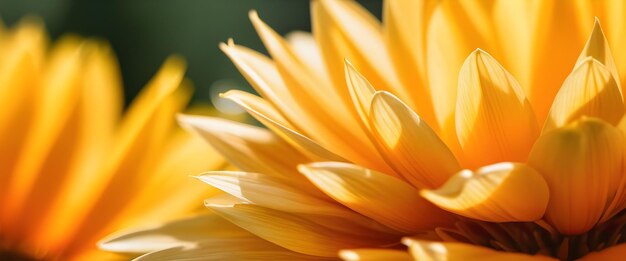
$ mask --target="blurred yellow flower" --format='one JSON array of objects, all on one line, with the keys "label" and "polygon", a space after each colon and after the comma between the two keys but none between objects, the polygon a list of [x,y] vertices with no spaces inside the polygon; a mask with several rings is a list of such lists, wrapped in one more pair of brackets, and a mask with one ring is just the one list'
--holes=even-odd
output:
[{"label": "blurred yellow flower", "polygon": [[[144,255],[140,260],[187,259],[269,259],[343,258],[350,260],[488,260],[577,259],[604,260],[624,258],[626,236],[626,177],[624,173],[624,100],[621,79],[626,79],[625,27],[626,15],[624,1],[530,1],[526,0],[464,1],[385,1],[382,24],[354,1],[336,0],[311,1],[313,34],[297,32],[282,38],[252,12],[249,16],[272,58],[230,42],[220,46],[263,98],[239,91],[229,91],[222,96],[236,102],[269,128],[265,129],[214,118],[191,116],[180,117],[181,124],[201,135],[241,171],[204,173],[197,178],[228,194],[207,199],[204,204],[215,213],[191,220],[182,220],[159,228],[123,233],[104,242],[103,246],[151,244],[166,235],[177,237],[193,230],[187,239],[169,244],[172,248]],[[241,228],[225,228],[220,216]],[[594,15],[607,22],[605,35]],[[617,47],[612,54],[608,45]]]},{"label": "blurred yellow flower", "polygon": [[211,194],[204,186],[194,186],[187,176],[207,169],[219,168],[223,161],[217,154],[175,126],[175,113],[184,108],[191,93],[183,78],[185,64],[180,58],[170,58],[122,116],[123,103],[121,82],[117,62],[110,48],[105,43],[66,36],[50,47],[40,23],[34,20],[27,20],[11,30],[3,30],[0,36],[0,187],[0,260],[100,260],[111,253],[99,252],[95,243],[103,236],[123,227],[176,218],[197,208],[197,201]]}]

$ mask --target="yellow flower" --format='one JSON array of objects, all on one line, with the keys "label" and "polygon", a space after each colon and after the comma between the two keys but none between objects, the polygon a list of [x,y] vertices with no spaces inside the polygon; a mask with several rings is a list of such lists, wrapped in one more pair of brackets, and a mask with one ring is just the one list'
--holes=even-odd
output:
[{"label": "yellow flower", "polygon": [[190,95],[190,86],[184,86],[184,62],[179,58],[171,57],[122,116],[123,100],[118,65],[110,48],[102,42],[66,36],[49,48],[41,24],[34,20],[28,20],[13,29],[1,31],[0,38],[0,156],[0,260],[37,260],[41,259],[68,260],[91,260],[104,258],[96,247],[97,240],[107,234],[126,226],[177,218],[197,208],[195,201],[210,195],[204,186],[193,186],[186,176],[207,169],[215,169],[222,163],[219,156],[187,134],[176,128],[174,114],[184,107]]},{"label": "yellow flower", "polygon": [[[626,21],[623,1],[530,1],[526,0],[464,1],[385,1],[382,24],[353,1],[337,0],[311,1],[313,34],[298,32],[282,38],[251,12],[249,16],[272,58],[230,42],[220,46],[263,98],[239,91],[229,91],[222,96],[236,102],[269,128],[264,129],[219,119],[193,116],[180,117],[181,123],[207,140],[241,171],[235,172],[208,172],[197,178],[227,193],[204,201],[214,214],[205,214],[204,232],[199,232],[197,219],[179,221],[161,229],[141,230],[108,239],[107,244],[131,245],[154,242],[166,235],[180,238],[185,229],[196,231],[187,238],[167,245],[179,247],[147,254],[139,260],[186,258],[209,259],[279,259],[334,258],[339,255],[348,260],[485,260],[576,259],[582,257],[594,260],[620,259],[626,252],[625,236],[626,178],[623,167],[625,122],[622,79],[626,79],[626,49],[622,48]],[[225,228],[217,215],[244,229]],[[607,22],[605,35],[594,15]],[[402,242],[410,251],[402,250]]]}]

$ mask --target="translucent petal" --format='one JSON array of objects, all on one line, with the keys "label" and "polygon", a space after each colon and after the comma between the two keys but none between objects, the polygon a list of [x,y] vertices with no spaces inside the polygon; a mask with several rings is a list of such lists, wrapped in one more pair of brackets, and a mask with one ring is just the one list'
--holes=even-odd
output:
[{"label": "translucent petal", "polygon": [[419,192],[408,184],[396,178],[351,164],[334,162],[303,164],[299,168],[314,184],[335,200],[356,211],[396,230],[407,233],[414,233],[450,223],[452,220],[449,214],[440,210],[419,196]]},{"label": "translucent petal", "polygon": [[435,242],[411,240],[403,240],[404,244],[409,246],[409,250],[415,260],[434,261],[460,260],[475,261],[495,261],[499,260],[520,261],[546,261],[551,260],[556,261],[556,259],[540,255],[531,255],[520,253],[502,252],[484,247],[462,243],[450,242]]},{"label": "translucent petal", "polygon": [[545,212],[549,197],[548,187],[542,176],[530,167],[520,163],[500,163],[480,168],[475,172],[464,170],[458,173],[442,186],[436,190],[422,190],[421,194],[432,203],[444,209],[462,216],[489,222],[531,222],[541,219]]},{"label": "translucent petal", "polygon": [[591,57],[587,58],[579,62],[578,65],[565,81],[554,100],[544,127],[543,133],[556,127],[560,127],[577,120],[583,116],[597,117],[611,124],[616,125],[624,113],[624,103],[618,86],[609,69],[598,61]]},{"label": "translucent petal", "polygon": [[539,133],[534,113],[522,89],[512,75],[505,70],[496,60],[484,51],[477,49],[466,60],[460,71],[456,107],[456,132],[468,166],[473,167],[504,161],[524,162],[533,143]]},{"label": "translucent petal", "polygon": [[566,234],[577,234],[585,232],[592,228],[599,220],[617,189],[622,173],[622,166],[624,145],[623,137],[619,130],[609,124],[597,119],[583,117],[582,119],[564,127],[555,129],[542,135],[535,143],[527,163],[544,176],[550,190],[550,200],[545,218],[550,223],[560,232]]},{"label": "translucent petal", "polygon": [[411,184],[418,188],[433,188],[442,184],[452,175],[461,169],[454,155],[427,124],[414,112],[397,98],[391,94],[383,91],[376,93],[372,101],[370,115],[370,124],[374,137],[383,156],[396,171]]}]

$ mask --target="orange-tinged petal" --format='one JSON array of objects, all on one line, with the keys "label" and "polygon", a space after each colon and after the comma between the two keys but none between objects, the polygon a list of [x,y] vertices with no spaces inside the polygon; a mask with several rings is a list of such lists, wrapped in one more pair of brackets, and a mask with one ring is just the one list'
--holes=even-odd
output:
[{"label": "orange-tinged petal", "polygon": [[445,242],[432,242],[407,239],[402,242],[409,246],[409,250],[415,260],[432,261],[462,260],[473,261],[495,261],[499,260],[516,261],[540,261],[557,260],[550,257],[539,255],[533,255],[518,253],[504,252],[498,251],[484,247],[461,243]]},{"label": "orange-tinged petal", "polygon": [[360,236],[347,234],[321,226],[301,216],[248,204],[222,205],[209,204],[207,206],[226,219],[260,237],[275,244],[299,253],[324,257],[335,257],[340,249],[353,248],[357,248],[374,245],[379,246],[388,242],[373,237],[367,238]]},{"label": "orange-tinged petal", "polygon": [[437,2],[432,0],[422,1],[383,1],[383,31],[388,51],[393,63],[394,68],[397,72],[404,86],[411,86],[407,99],[411,99],[416,107],[414,108],[436,131],[439,127],[434,112],[428,81],[426,65],[427,50],[426,45],[426,34],[430,18]]},{"label": "orange-tinged petal", "polygon": [[433,188],[441,185],[453,174],[460,170],[460,166],[453,154],[429,126],[414,112],[407,105],[391,94],[383,91],[375,94],[370,108],[370,124],[374,137],[383,156],[396,171],[411,184],[419,188]]},{"label": "orange-tinged petal", "polygon": [[179,247],[171,248],[146,254],[139,257],[133,260],[140,261],[156,261],[170,260],[203,261],[238,260],[275,261],[306,260],[333,260],[335,259],[306,255],[294,252],[275,245],[257,237],[250,237],[248,238],[215,238],[204,240],[193,246],[189,247]]},{"label": "orange-tinged petal", "polygon": [[500,163],[480,168],[475,172],[464,170],[458,173],[441,187],[435,190],[422,190],[421,195],[434,204],[448,211],[470,218],[491,222],[529,222],[541,219],[545,212],[549,197],[548,186],[542,176],[534,170],[526,165],[519,163]]},{"label": "orange-tinged petal", "polygon": [[579,8],[578,3],[584,1],[577,1],[573,3],[569,1],[547,1],[536,0],[530,2],[530,17],[528,25],[531,29],[530,53],[530,62],[528,66],[531,70],[527,79],[520,79],[538,118],[539,122],[543,122],[547,115],[553,100],[559,90],[559,86],[571,71],[570,65],[575,63],[581,47],[584,43],[589,31],[591,23],[591,17],[580,14],[585,8]]},{"label": "orange-tinged petal", "polygon": [[378,249],[352,249],[348,250],[340,250],[339,255],[343,260],[350,261],[369,261],[384,260],[407,261],[412,261],[413,259],[410,254],[406,251],[402,250]]},{"label": "orange-tinged petal", "polygon": [[521,162],[525,161],[533,143],[539,133],[534,113],[522,89],[512,75],[505,70],[496,60],[484,51],[478,49],[469,55],[462,67],[460,72],[456,106],[456,132],[466,160],[469,166],[474,167],[504,161],[510,161]]},{"label": "orange-tinged petal", "polygon": [[304,174],[319,188],[334,199],[348,207],[389,227],[405,233],[413,233],[433,228],[437,226],[449,224],[452,220],[449,214],[437,208],[419,196],[419,192],[408,184],[394,177],[347,163],[331,162],[321,162],[298,166],[299,170]]},{"label": "orange-tinged petal", "polygon": [[615,80],[621,92],[621,84],[619,75],[617,67],[611,51],[609,47],[608,42],[600,25],[599,19],[596,17],[593,29],[591,33],[583,50],[579,56],[577,61],[576,66],[585,62],[586,57],[592,57],[599,62],[606,66],[606,68],[610,71],[612,76]]},{"label": "orange-tinged petal", "polygon": [[622,244],[617,245],[595,252],[591,252],[586,255],[578,260],[583,261],[618,261],[623,259],[626,254],[626,244],[622,243]]},{"label": "orange-tinged petal", "polygon": [[392,91],[403,97],[407,97],[409,90],[402,87],[391,62],[383,37],[380,22],[364,8],[354,1],[332,0],[322,0],[320,1],[311,1],[312,29],[320,47],[326,65],[330,73],[334,86],[340,90],[344,102],[350,105],[350,96],[346,91],[343,70],[345,58],[349,60],[378,88]]},{"label": "orange-tinged petal", "polygon": [[616,191],[622,174],[622,166],[624,145],[623,136],[618,129],[598,119],[583,117],[582,119],[564,127],[555,129],[542,135],[535,144],[529,157],[528,164],[542,174],[548,184],[550,192],[550,200],[545,218],[550,223],[560,232],[566,234],[577,234],[585,232],[592,228],[600,219],[610,200]]},{"label": "orange-tinged petal", "polygon": [[592,57],[588,57],[578,63],[578,65],[565,81],[555,98],[546,121],[543,132],[548,131],[556,127],[560,127],[577,120],[583,116],[597,117],[615,126],[624,114],[624,103],[618,86],[609,69],[604,65]]}]

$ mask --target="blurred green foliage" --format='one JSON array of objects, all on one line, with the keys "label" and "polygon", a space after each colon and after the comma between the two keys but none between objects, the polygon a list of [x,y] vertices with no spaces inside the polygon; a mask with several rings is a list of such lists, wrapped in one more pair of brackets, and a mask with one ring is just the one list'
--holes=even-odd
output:
[{"label": "blurred green foliage", "polygon": [[[238,43],[260,51],[266,52],[248,19],[248,11],[252,9],[257,10],[261,18],[282,35],[294,30],[310,31],[309,1],[305,0],[130,0],[95,1],[81,0],[0,0],[0,16],[9,27],[28,13],[43,18],[51,37],[55,38],[65,33],[76,33],[84,36],[97,37],[107,40],[116,52],[122,71],[125,87],[126,101],[130,101],[158,68],[162,61],[170,54],[179,54],[185,57],[188,63],[188,76],[194,83],[196,88],[194,102],[210,102],[210,87],[221,84],[228,88],[250,90],[249,86],[226,57],[218,48],[218,44],[232,38]],[[379,18],[381,12],[382,0],[361,0],[362,4]]]}]

